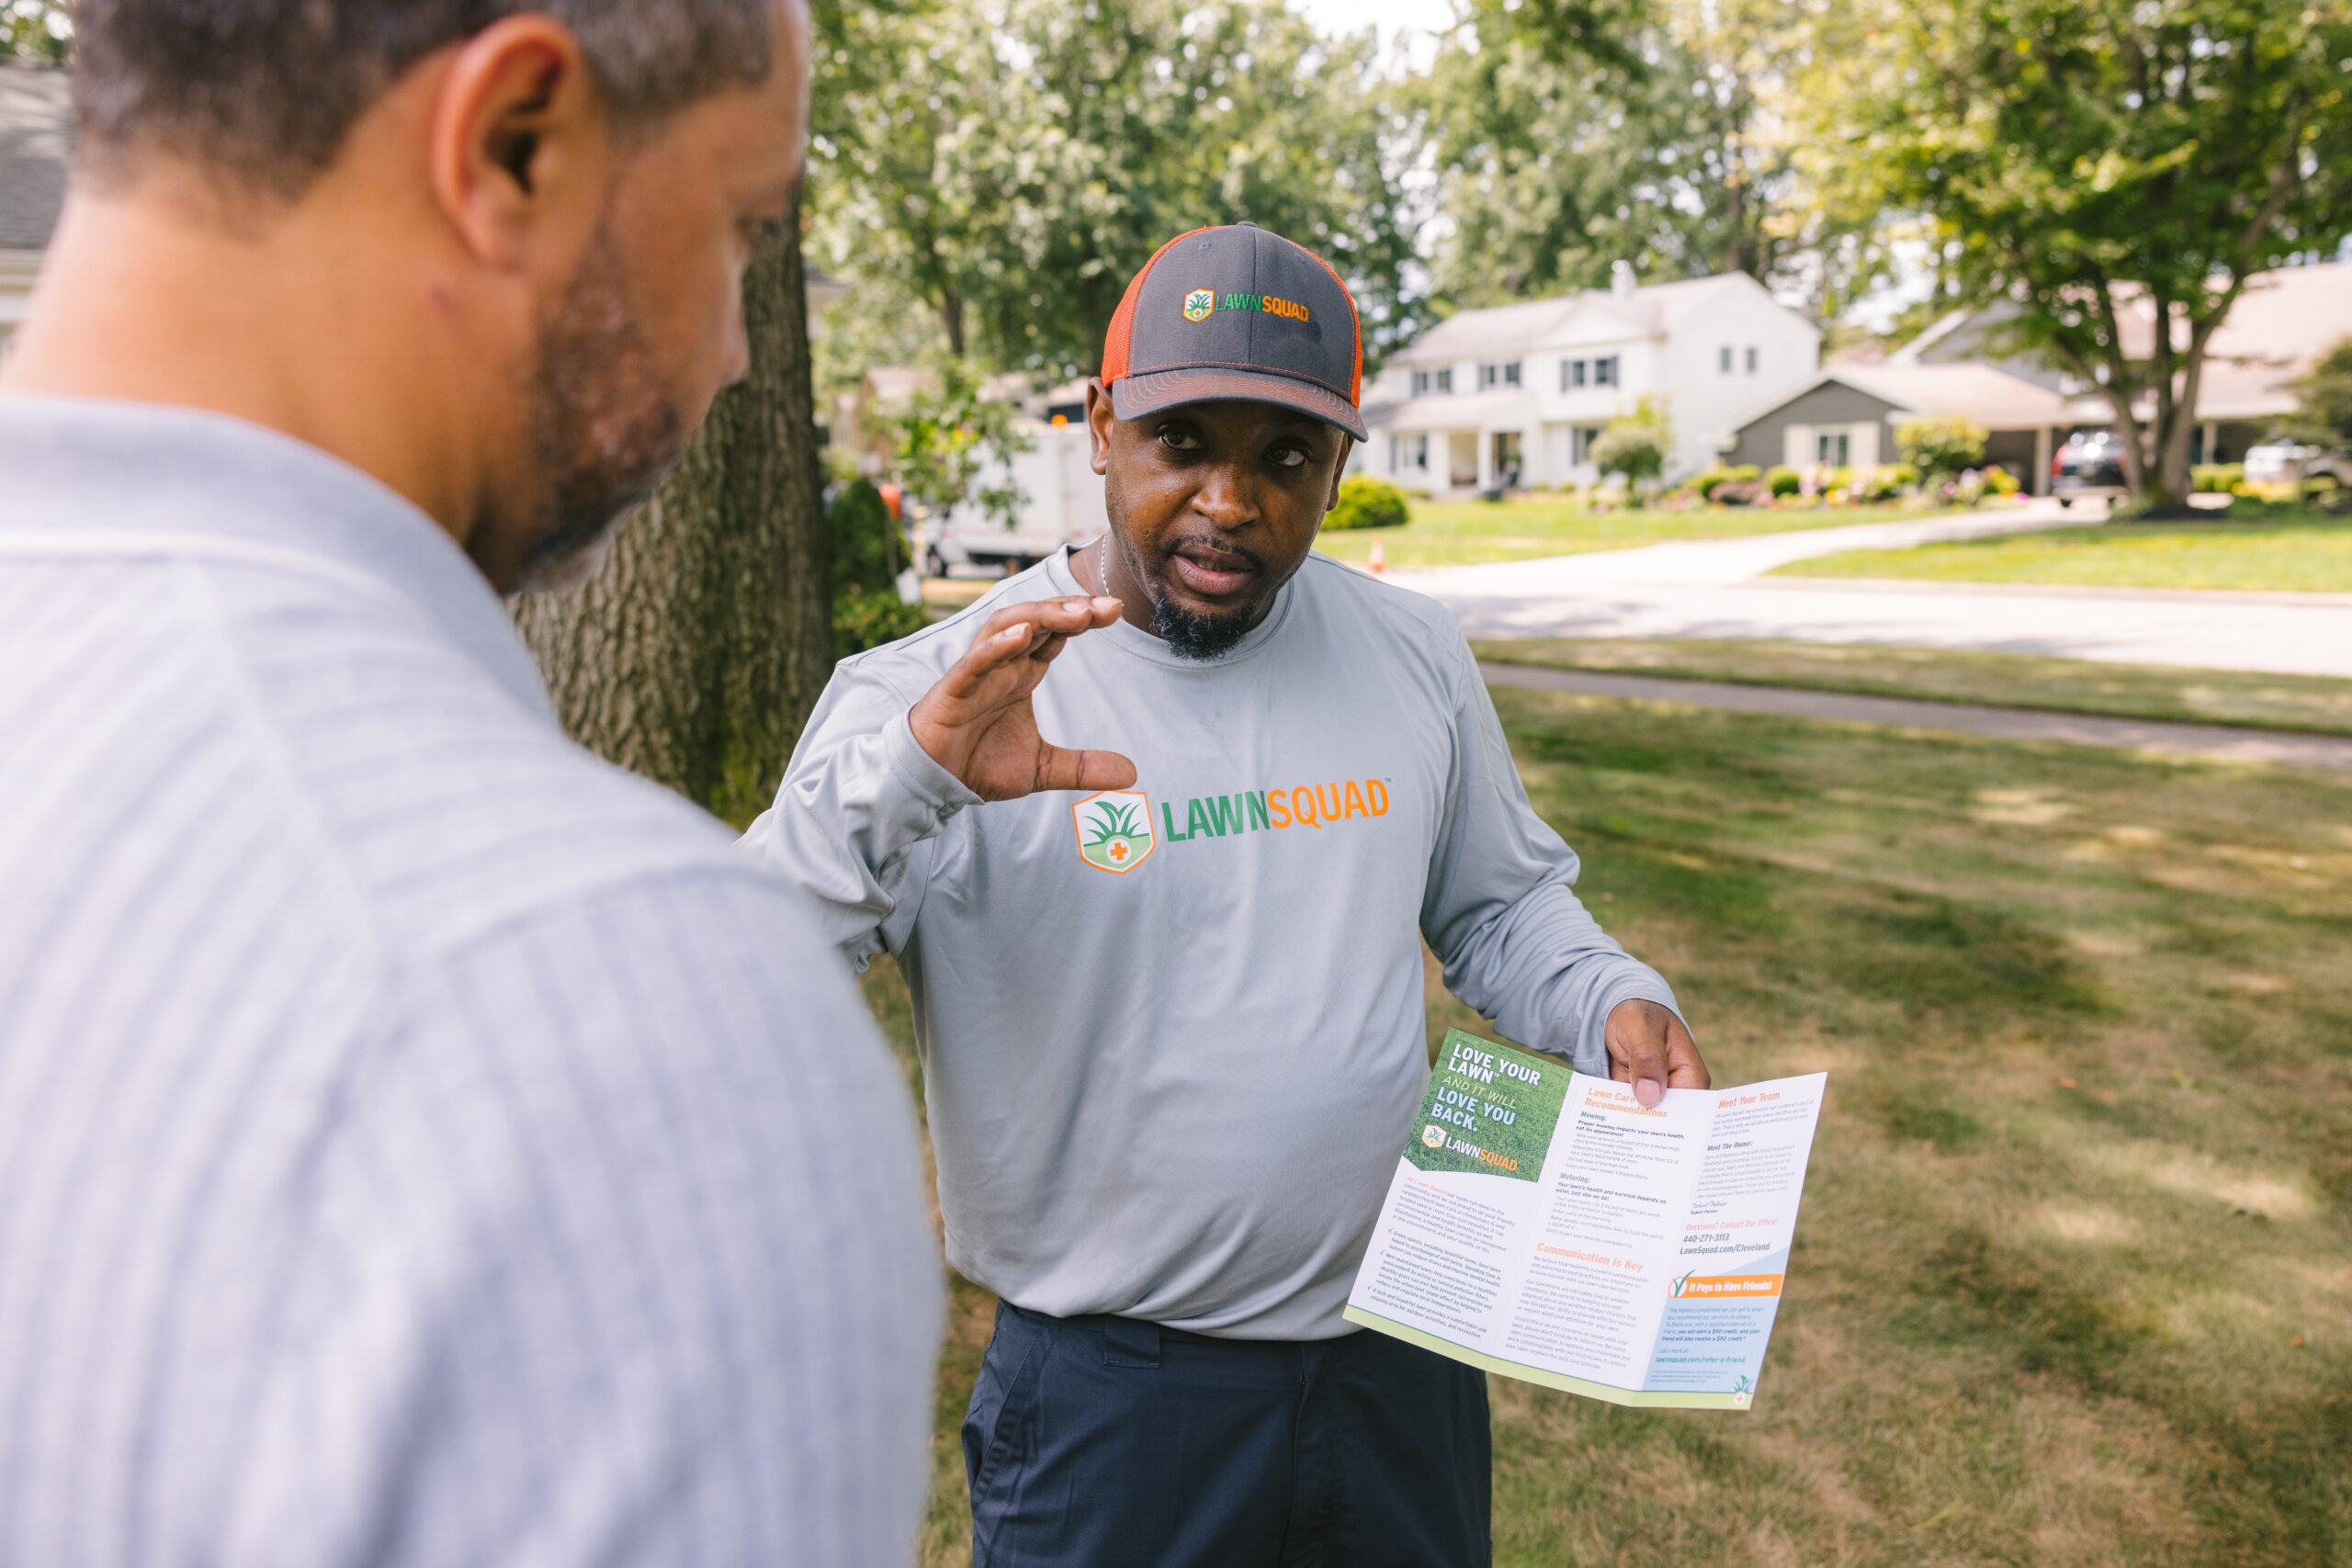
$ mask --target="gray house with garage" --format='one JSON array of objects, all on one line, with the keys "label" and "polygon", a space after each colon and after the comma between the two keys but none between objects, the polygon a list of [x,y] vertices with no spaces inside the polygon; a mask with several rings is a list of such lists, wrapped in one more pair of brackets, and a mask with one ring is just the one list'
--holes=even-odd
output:
[{"label": "gray house with garage", "polygon": [[2057,444],[2079,423],[2075,401],[2058,391],[1991,367],[1978,364],[1880,365],[1826,367],[1792,392],[1747,412],[1717,434],[1716,449],[1726,465],[1867,468],[1899,460],[1894,432],[1903,423],[1922,417],[1966,417],[1989,431],[1984,462],[2001,467],[2042,494]]}]

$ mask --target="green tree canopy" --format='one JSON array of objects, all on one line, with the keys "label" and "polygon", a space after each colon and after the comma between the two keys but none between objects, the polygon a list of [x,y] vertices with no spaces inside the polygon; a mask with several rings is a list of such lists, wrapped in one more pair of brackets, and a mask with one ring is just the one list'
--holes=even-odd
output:
[{"label": "green tree canopy", "polygon": [[1829,197],[1852,212],[1917,211],[1932,224],[1942,266],[1961,300],[2016,302],[2008,346],[2040,355],[2101,389],[2112,408],[2132,487],[2162,503],[2186,494],[2189,434],[2209,345],[2249,277],[2300,253],[2332,248],[2352,227],[2352,9],[2249,0],[1855,0],[1829,25],[1852,29],[1842,44],[1826,40],[1813,107],[1808,169]]},{"label": "green tree canopy", "polygon": [[949,1],[873,28],[869,46],[888,58],[845,92],[835,118],[853,130],[817,141],[828,267],[895,288],[934,311],[948,352],[1054,377],[1092,370],[1125,283],[1163,242],[1193,228],[1247,218],[1321,253],[1357,292],[1373,352],[1409,326],[1405,299],[1414,230],[1385,141],[1400,112],[1391,85],[1373,72],[1370,39],[1328,41],[1277,0],[1095,0],[1080,7],[1057,0]]},{"label": "green tree canopy", "polygon": [[967,363],[950,355],[933,363],[927,383],[916,389],[904,409],[887,418],[893,444],[891,474],[909,498],[939,515],[967,501],[977,502],[984,512],[1011,527],[1024,498],[1011,483],[988,485],[989,463],[1030,450],[1035,443],[1015,427],[1016,407],[998,396]]},{"label": "green tree canopy", "polygon": [[2345,338],[2331,347],[2296,384],[2300,402],[2290,429],[2299,438],[2340,452],[2352,453],[2352,338]]},{"label": "green tree canopy", "polygon": [[1420,94],[1451,233],[1436,264],[1439,295],[1453,304],[1485,305],[1605,284],[1615,260],[1627,260],[1643,277],[1683,277],[1739,270],[1770,284],[1790,280],[1796,229],[1781,207],[1791,185],[1788,158],[1773,134],[1772,90],[1802,37],[1800,10],[1781,0],[1669,0],[1657,6],[1477,0],[1464,25],[1443,39]]},{"label": "green tree canopy", "polygon": [[69,52],[72,32],[69,6],[61,0],[0,0],[0,58],[14,57],[62,62]]}]

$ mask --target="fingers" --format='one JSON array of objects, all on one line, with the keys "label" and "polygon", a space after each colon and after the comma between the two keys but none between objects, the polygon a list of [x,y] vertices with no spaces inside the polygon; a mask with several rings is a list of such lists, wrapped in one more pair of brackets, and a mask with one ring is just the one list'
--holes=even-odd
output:
[{"label": "fingers", "polygon": [[1668,1085],[1668,1069],[1662,1041],[1645,1027],[1630,1043],[1627,1057],[1628,1077],[1637,1100],[1645,1107],[1657,1105]]},{"label": "fingers", "polygon": [[965,654],[940,682],[948,695],[960,699],[972,695],[986,677],[1009,664],[1043,649],[1054,649],[1063,638],[1106,626],[1118,617],[1121,602],[1113,598],[1074,596],[1026,602],[1001,609],[989,617]]},{"label": "fingers", "polygon": [[1657,1105],[1670,1081],[1667,1024],[1674,1018],[1670,1011],[1656,1003],[1631,999],[1613,1008],[1605,1024],[1605,1042],[1611,1059],[1613,1079],[1631,1084],[1637,1101],[1645,1107]]},{"label": "fingers", "polygon": [[1067,749],[1040,743],[1035,788],[1040,791],[1072,790],[1096,791],[1125,788],[1136,783],[1138,773],[1131,760],[1119,753],[1104,750]]},{"label": "fingers", "polygon": [[1682,1021],[1669,1013],[1668,1017],[1665,1051],[1669,1066],[1668,1085],[1675,1088],[1705,1089],[1711,1087],[1711,1074]]}]

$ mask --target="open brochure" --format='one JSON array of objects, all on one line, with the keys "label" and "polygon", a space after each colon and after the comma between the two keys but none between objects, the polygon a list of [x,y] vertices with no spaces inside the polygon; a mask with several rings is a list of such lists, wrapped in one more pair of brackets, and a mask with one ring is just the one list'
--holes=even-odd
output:
[{"label": "open brochure", "polygon": [[1576,1073],[1565,1063],[1453,1031],[1448,1034],[1344,1312],[1349,1320],[1491,1371],[1627,1405],[1746,1408],[1751,1404],[1781,1289],[1826,1075],[1815,1074],[1726,1089],[1668,1089],[1658,1107],[1642,1108],[1628,1086]]}]

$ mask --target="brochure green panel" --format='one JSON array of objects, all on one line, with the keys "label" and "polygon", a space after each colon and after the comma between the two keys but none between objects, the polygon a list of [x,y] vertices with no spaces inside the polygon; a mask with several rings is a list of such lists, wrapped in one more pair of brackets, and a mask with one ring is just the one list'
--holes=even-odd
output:
[{"label": "brochure green panel", "polygon": [[1431,1172],[1472,1172],[1534,1182],[1540,1175],[1574,1071],[1569,1064],[1503,1045],[1454,1029],[1444,1039],[1406,1156],[1416,1168]]}]

